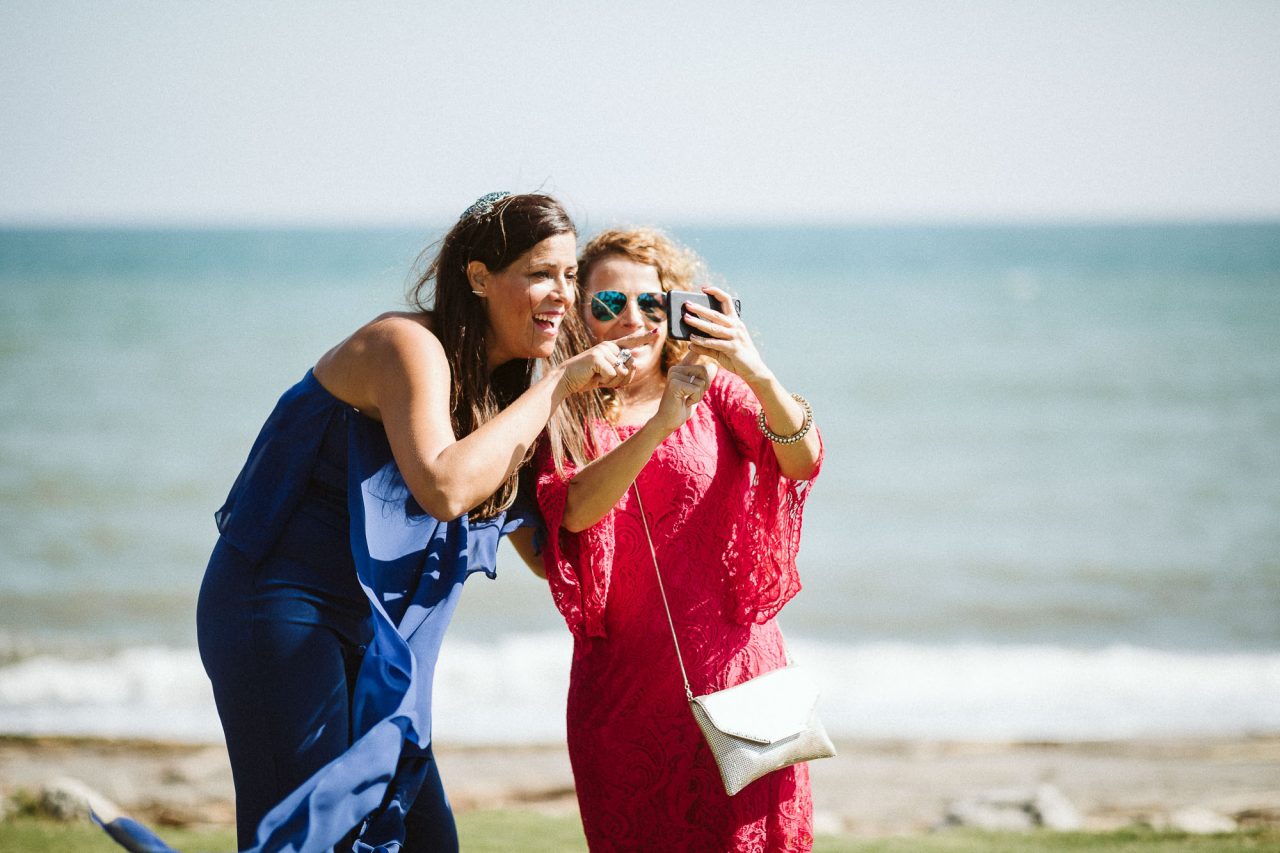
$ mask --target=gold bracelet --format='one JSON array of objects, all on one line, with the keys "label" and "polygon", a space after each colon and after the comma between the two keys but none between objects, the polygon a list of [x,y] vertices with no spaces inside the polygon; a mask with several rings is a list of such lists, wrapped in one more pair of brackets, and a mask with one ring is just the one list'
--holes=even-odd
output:
[{"label": "gold bracelet", "polygon": [[775,433],[768,427],[766,420],[766,413],[762,407],[759,413],[758,424],[760,430],[771,442],[786,445],[798,442],[805,438],[813,424],[813,415],[811,406],[805,398],[796,392],[790,396],[801,405],[804,411],[804,421],[800,428],[794,433],[788,436],[782,436]]}]

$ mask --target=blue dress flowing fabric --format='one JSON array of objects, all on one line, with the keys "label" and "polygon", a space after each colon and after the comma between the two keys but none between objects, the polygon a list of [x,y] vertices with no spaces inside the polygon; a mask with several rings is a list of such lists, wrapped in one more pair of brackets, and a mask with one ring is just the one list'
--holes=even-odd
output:
[{"label": "blue dress flowing fabric", "polygon": [[443,635],[468,575],[479,570],[494,578],[498,537],[535,518],[517,509],[483,521],[439,521],[418,508],[395,465],[383,426],[331,395],[310,372],[282,397],[263,427],[217,519],[220,535],[202,585],[197,617],[201,656],[212,682],[235,776],[239,847],[256,851],[401,851],[457,849],[456,831],[431,750],[432,677]]}]

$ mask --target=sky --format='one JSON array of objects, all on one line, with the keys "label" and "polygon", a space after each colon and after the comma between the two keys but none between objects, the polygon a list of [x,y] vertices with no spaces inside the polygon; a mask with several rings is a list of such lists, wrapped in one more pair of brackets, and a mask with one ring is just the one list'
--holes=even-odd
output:
[{"label": "sky", "polygon": [[561,197],[576,216],[605,221],[718,224],[1237,219],[1280,219],[1280,2],[945,2],[631,3],[241,2],[6,0],[0,4],[0,225],[396,225],[447,220],[488,190],[547,191]]}]

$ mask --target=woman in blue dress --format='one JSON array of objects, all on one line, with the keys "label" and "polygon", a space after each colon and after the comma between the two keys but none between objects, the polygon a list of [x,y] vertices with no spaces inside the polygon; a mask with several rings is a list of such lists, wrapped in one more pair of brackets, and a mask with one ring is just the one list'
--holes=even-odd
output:
[{"label": "woman in blue dress", "polygon": [[[236,791],[239,848],[260,850],[449,850],[457,848],[456,831],[431,750],[430,712],[432,676],[439,645],[467,575],[478,570],[493,576],[498,537],[533,519],[515,507],[519,474],[544,428],[558,452],[586,463],[582,425],[599,413],[598,388],[622,385],[630,378],[629,347],[646,345],[647,334],[587,348],[575,299],[576,230],[561,205],[546,195],[489,194],[468,208],[442,241],[437,256],[411,292],[415,310],[381,315],[330,350],[280,400],[262,429],[217,519],[220,535],[206,572],[197,610],[199,646],[226,736]],[[528,537],[516,544],[527,555]]]}]

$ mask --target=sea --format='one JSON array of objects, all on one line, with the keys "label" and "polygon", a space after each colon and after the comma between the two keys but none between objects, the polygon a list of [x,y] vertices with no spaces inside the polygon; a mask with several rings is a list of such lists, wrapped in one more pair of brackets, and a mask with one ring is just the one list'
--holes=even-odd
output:
[{"label": "sea", "polygon": [[[1056,740],[1245,735],[1280,732],[1280,223],[672,228],[741,299],[743,316],[773,372],[811,401],[827,449],[824,468],[810,495],[799,562],[804,589],[780,616],[795,658],[819,677],[822,719],[837,738]],[[0,734],[92,735],[220,742],[221,731],[195,645],[194,602],[216,533],[213,518],[267,413],[323,352],[377,313],[401,307],[415,268],[443,228],[373,230],[0,229]],[[504,545],[497,581],[473,576],[443,649],[435,689],[435,738],[458,745],[560,742],[571,642],[544,586]]]}]

